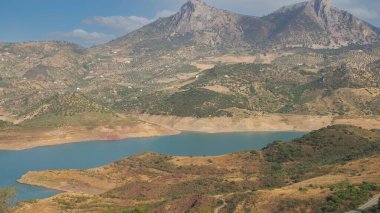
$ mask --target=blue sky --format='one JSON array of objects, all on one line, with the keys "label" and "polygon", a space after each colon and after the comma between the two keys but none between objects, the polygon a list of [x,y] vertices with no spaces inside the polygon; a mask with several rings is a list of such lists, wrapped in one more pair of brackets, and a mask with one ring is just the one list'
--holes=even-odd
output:
[{"label": "blue sky", "polygon": [[[181,5],[187,0],[0,0],[0,42],[13,42],[32,41],[55,40],[64,40],[77,43],[86,46],[103,43],[115,38],[123,35],[153,21],[159,17],[168,16],[178,10]],[[259,16],[264,15],[284,5],[300,2],[301,0],[204,0],[209,4],[216,7],[244,14]],[[359,17],[379,27],[380,27],[380,0],[333,0],[333,3],[340,8],[350,11]]]}]

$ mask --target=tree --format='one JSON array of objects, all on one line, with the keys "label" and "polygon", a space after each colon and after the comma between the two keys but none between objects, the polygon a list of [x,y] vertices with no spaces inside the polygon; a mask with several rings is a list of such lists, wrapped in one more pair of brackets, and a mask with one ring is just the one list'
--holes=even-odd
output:
[{"label": "tree", "polygon": [[380,210],[380,197],[378,200],[377,208]]},{"label": "tree", "polygon": [[9,208],[11,203],[10,203],[11,198],[15,195],[16,191],[12,188],[0,188],[0,211],[1,213],[5,213],[9,212]]}]

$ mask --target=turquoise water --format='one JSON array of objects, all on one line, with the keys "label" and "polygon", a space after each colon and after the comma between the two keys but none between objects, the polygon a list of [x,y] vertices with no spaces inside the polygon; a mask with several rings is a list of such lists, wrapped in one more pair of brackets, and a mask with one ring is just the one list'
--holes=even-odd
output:
[{"label": "turquoise water", "polygon": [[185,133],[180,135],[137,139],[131,139],[119,141],[103,141],[67,144],[55,146],[43,147],[20,151],[0,151],[0,187],[5,186],[15,186],[18,190],[15,200],[24,200],[50,197],[60,192],[51,190],[43,188],[17,184],[16,180],[29,171],[34,171],[52,169],[86,169],[103,165],[116,161],[125,157],[144,152],[157,152],[165,154],[183,156],[204,156],[202,155],[214,156],[246,150],[260,149],[276,140],[282,140],[287,141],[305,135],[301,132],[264,132],[260,133],[231,133],[215,134],[193,133]]}]

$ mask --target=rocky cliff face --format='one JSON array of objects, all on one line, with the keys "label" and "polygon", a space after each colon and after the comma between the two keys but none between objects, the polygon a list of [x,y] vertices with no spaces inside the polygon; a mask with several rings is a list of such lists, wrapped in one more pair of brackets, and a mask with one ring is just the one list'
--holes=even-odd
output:
[{"label": "rocky cliff face", "polygon": [[212,7],[207,5],[201,0],[191,0],[181,7],[181,11],[171,17],[171,23],[170,30],[174,33],[184,34],[199,31],[210,31],[214,28],[222,28],[229,24],[227,18],[235,18],[239,17],[229,13]]},{"label": "rocky cliff face", "polygon": [[239,25],[238,22],[241,17],[240,15],[217,9],[207,5],[201,0],[192,0],[183,5],[179,12],[170,18],[170,26],[169,28],[170,36],[185,36],[187,33],[193,37],[196,44],[201,44],[213,46],[227,46],[231,47],[236,46],[247,46],[247,43],[243,39],[243,31]]}]

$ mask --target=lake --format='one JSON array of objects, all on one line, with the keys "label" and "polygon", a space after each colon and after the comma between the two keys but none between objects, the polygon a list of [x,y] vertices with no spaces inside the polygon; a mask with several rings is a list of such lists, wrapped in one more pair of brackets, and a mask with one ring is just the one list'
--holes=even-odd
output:
[{"label": "lake", "polygon": [[43,147],[20,151],[0,151],[0,187],[7,186],[15,186],[18,191],[15,199],[19,201],[24,200],[44,198],[52,196],[58,193],[58,191],[18,184],[16,182],[21,176],[29,171],[34,171],[52,169],[86,169],[100,166],[111,163],[125,157],[144,152],[157,152],[165,154],[183,156],[216,156],[245,150],[260,149],[266,146],[276,140],[281,140],[288,141],[306,134],[302,132],[265,132],[243,133],[225,133],[219,134],[191,133],[187,132],[179,135],[150,138],[131,139],[118,141],[102,141],[66,144],[62,145]]}]

